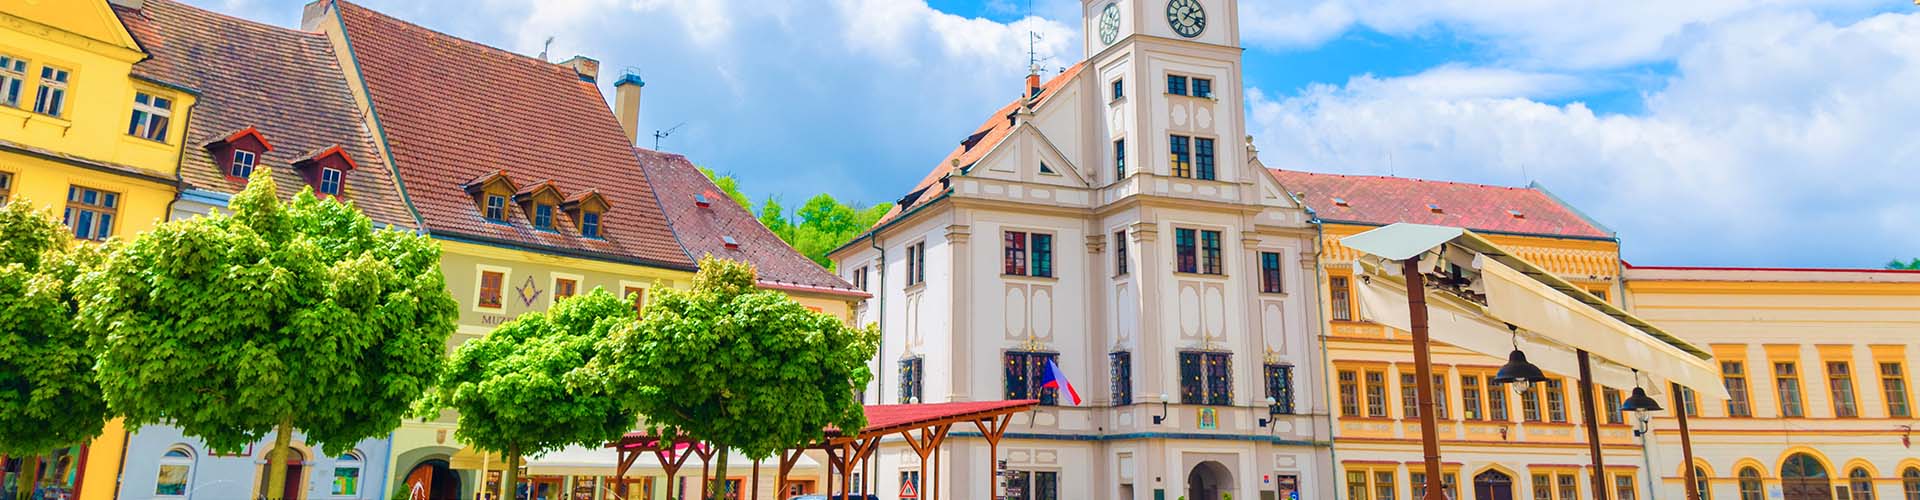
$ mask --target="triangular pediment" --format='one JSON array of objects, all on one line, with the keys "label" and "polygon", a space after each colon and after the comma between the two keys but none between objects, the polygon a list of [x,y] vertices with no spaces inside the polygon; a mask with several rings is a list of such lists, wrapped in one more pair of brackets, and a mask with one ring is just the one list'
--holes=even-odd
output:
[{"label": "triangular pediment", "polygon": [[1035,127],[1023,124],[1014,128],[1007,138],[999,143],[970,170],[968,175],[973,177],[1075,188],[1088,188],[1089,184],[1077,165],[1068,160],[1058,147]]},{"label": "triangular pediment", "polygon": [[134,61],[144,57],[145,53],[127,27],[115,13],[110,3],[105,0],[76,0],[54,1],[0,0],[0,16],[9,17],[55,30],[54,39],[66,37],[69,45]]}]

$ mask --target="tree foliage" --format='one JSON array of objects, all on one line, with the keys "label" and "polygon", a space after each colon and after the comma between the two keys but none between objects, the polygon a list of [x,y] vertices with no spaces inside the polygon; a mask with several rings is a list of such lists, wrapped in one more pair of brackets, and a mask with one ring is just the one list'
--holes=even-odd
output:
[{"label": "tree foliage", "polygon": [[[857,429],[866,424],[857,391],[872,379],[867,363],[875,354],[879,335],[871,329],[854,329],[831,315],[811,311],[781,293],[755,289],[756,273],[749,264],[707,257],[701,261],[691,291],[665,289],[653,297],[638,323],[617,331],[601,345],[596,364],[627,405],[645,417],[644,427],[657,435],[684,435],[757,458],[769,457],[775,451],[818,441],[826,426]],[[724,457],[715,477],[726,478]]]},{"label": "tree foliage", "polygon": [[87,343],[87,335],[74,327],[78,308],[72,281],[99,263],[103,246],[89,243],[70,244],[70,235],[45,212],[35,210],[29,202],[17,200],[0,207],[0,455],[33,455],[86,440],[100,433],[109,411],[93,374],[95,357]]},{"label": "tree foliage", "polygon": [[751,211],[753,207],[749,198],[739,190],[737,179],[730,175],[717,174],[714,170],[704,167],[696,167],[703,174],[715,183],[717,187],[738,205]]},{"label": "tree foliage", "polygon": [[637,420],[587,365],[596,352],[596,343],[635,320],[633,304],[597,287],[588,294],[560,301],[548,312],[528,312],[461,346],[448,361],[437,388],[425,402],[430,413],[449,408],[458,411],[458,437],[482,449],[503,452],[510,462],[504,484],[514,484],[521,457],[555,451],[569,445],[598,446],[621,437]]},{"label": "tree foliage", "polygon": [[277,499],[284,480],[284,450],[295,428],[304,432],[309,442],[331,450],[345,449],[359,440],[382,436],[394,429],[436,377],[458,314],[440,271],[440,248],[427,237],[397,230],[379,230],[351,205],[317,199],[308,187],[285,204],[277,198],[269,169],[260,168],[231,203],[233,212],[164,223],[113,251],[101,271],[80,282],[86,295],[80,317],[99,347],[98,378],[110,407],[133,425],[164,424],[176,426],[219,450],[235,450],[273,431],[277,439],[266,493]]},{"label": "tree foliage", "polygon": [[776,198],[769,195],[756,210],[746,196],[739,191],[737,182],[731,175],[718,175],[709,169],[701,168],[702,172],[740,205],[755,213],[760,222],[806,257],[829,269],[834,267],[827,254],[857,237],[875,224],[894,207],[892,203],[881,203],[862,207],[842,202],[828,194],[820,194],[808,199],[795,214],[788,214]]},{"label": "tree foliage", "polygon": [[1889,262],[1886,267],[1891,270],[1920,270],[1920,258],[1914,258],[1906,262],[1896,259]]}]

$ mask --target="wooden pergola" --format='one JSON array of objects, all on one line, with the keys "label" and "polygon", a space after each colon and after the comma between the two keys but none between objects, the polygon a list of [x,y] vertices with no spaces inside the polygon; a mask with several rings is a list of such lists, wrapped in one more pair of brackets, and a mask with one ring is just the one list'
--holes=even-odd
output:
[{"label": "wooden pergola", "polygon": [[[900,435],[921,459],[922,483],[927,484],[925,498],[937,500],[941,476],[937,451],[955,425],[972,424],[989,443],[988,470],[994,470],[998,461],[997,447],[1015,414],[1029,411],[1039,404],[1037,400],[1003,401],[886,405],[868,405],[864,407],[868,425],[852,435],[838,428],[827,428],[820,443],[779,451],[777,493],[789,485],[788,476],[803,454],[810,450],[821,450],[827,457],[826,495],[846,494],[854,489],[851,472],[867,464],[885,436]],[[706,494],[707,465],[715,453],[724,453],[710,444],[698,442],[683,437],[663,438],[634,431],[608,446],[616,450],[617,463],[614,487],[617,498],[625,499],[627,472],[643,453],[653,453],[666,473],[668,489],[688,458],[697,455],[702,459],[702,497]],[[751,498],[758,500],[759,462],[755,461]],[[840,478],[837,494],[833,479],[837,471]]]}]

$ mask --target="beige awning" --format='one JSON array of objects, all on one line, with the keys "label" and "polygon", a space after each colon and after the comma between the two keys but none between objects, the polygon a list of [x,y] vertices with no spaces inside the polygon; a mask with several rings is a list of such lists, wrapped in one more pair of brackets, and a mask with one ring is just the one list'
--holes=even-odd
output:
[{"label": "beige awning", "polygon": [[453,454],[448,460],[450,468],[458,470],[478,470],[484,467],[490,470],[505,470],[506,462],[498,452],[486,452],[469,445]]},{"label": "beige awning", "polygon": [[[1404,330],[1410,329],[1404,283],[1398,265],[1384,262],[1420,258],[1478,269],[1480,277],[1471,287],[1478,301],[1438,288],[1427,294],[1431,335],[1434,340],[1492,356],[1505,357],[1516,343],[1507,324],[1519,327],[1519,346],[1533,363],[1547,371],[1567,375],[1577,374],[1576,350],[1585,350],[1597,360],[1593,365],[1596,383],[1617,387],[1636,387],[1629,366],[1652,378],[1676,381],[1706,398],[1727,398],[1709,352],[1678,338],[1505,251],[1480,236],[1464,229],[1401,223],[1380,228],[1342,239],[1341,244],[1369,255],[1355,266],[1362,318]],[[1663,393],[1661,384],[1644,384],[1650,390]]]}]

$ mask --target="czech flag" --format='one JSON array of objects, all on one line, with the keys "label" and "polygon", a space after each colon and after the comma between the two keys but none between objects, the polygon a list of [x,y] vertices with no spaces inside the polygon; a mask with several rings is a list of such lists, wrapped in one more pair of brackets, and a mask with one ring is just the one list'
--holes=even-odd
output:
[{"label": "czech flag", "polygon": [[1053,388],[1057,390],[1064,389],[1070,396],[1073,405],[1077,406],[1081,404],[1081,398],[1070,382],[1054,361],[1049,359],[1047,363],[1046,371],[1043,377],[1041,386],[1045,388]]}]

